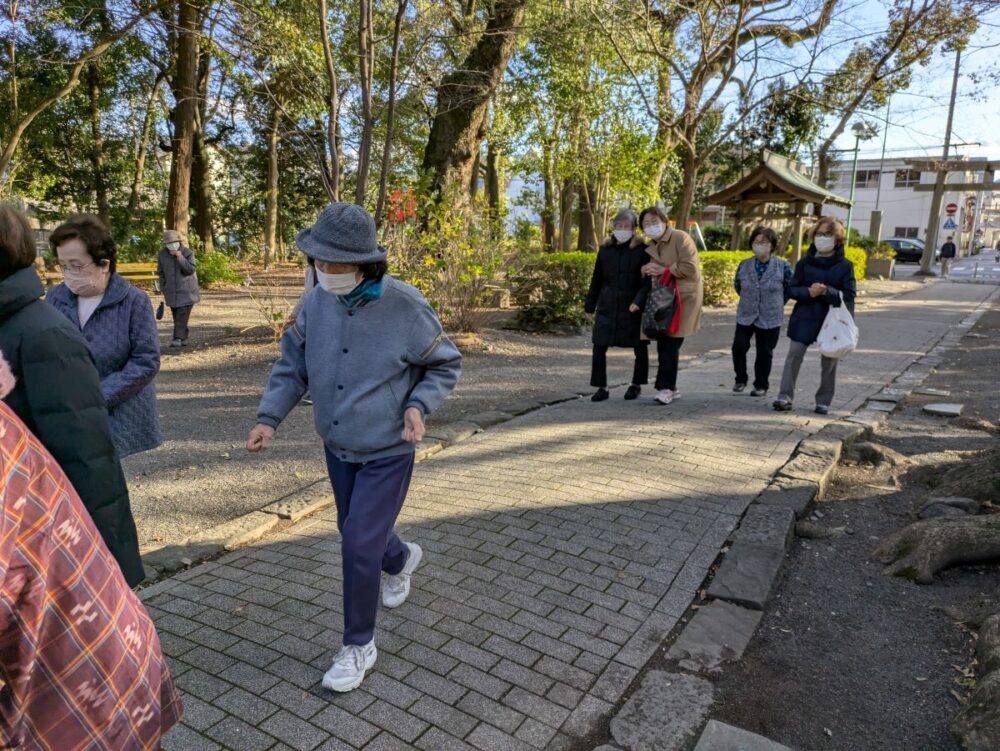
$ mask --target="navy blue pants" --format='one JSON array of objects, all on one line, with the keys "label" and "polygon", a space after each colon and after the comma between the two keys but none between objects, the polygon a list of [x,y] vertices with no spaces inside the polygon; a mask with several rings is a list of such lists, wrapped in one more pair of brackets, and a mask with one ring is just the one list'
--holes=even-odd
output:
[{"label": "navy blue pants", "polygon": [[415,454],[411,452],[401,455],[359,464],[343,462],[326,450],[326,459],[337,508],[337,521],[342,540],[341,544],[343,576],[344,620],[343,644],[348,645],[364,645],[373,640],[380,588],[381,573],[399,574],[408,558],[408,550],[395,533],[394,527],[407,493],[412,475]]}]

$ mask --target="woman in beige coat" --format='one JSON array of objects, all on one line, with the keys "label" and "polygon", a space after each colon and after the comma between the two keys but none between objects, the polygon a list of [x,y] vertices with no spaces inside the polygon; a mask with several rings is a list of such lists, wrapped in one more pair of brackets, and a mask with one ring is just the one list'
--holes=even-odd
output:
[{"label": "woman in beige coat", "polygon": [[652,260],[643,267],[642,273],[649,278],[653,286],[659,286],[664,271],[669,269],[676,280],[681,303],[681,317],[678,331],[668,336],[662,336],[657,341],[658,367],[655,385],[657,392],[654,398],[660,404],[667,405],[680,396],[676,384],[679,360],[679,351],[685,338],[696,333],[699,329],[703,302],[703,282],[697,248],[692,238],[685,232],[670,228],[666,210],[658,205],[644,210],[640,216],[640,225],[652,241],[645,250]]}]

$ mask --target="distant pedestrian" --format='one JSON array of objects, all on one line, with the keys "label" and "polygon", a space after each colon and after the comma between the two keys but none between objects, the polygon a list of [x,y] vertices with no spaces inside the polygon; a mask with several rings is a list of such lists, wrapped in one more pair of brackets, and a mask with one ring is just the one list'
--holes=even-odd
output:
[{"label": "distant pedestrian", "polygon": [[657,342],[658,365],[655,386],[657,392],[654,398],[658,404],[667,405],[680,396],[677,386],[679,363],[679,352],[685,338],[695,335],[700,327],[704,290],[698,251],[693,239],[685,232],[670,227],[666,209],[661,204],[645,209],[640,216],[640,224],[644,232],[652,240],[645,249],[651,260],[641,269],[647,278],[646,285],[654,288],[660,285],[665,271],[669,271],[677,286],[681,307],[679,327],[675,333],[658,337]]},{"label": "distant pedestrian", "polygon": [[941,264],[941,273],[942,277],[948,277],[951,260],[956,256],[957,249],[952,236],[948,236],[946,242],[942,245],[940,250]]},{"label": "distant pedestrian", "polygon": [[108,408],[112,436],[120,458],[155,448],[162,443],[154,380],[160,368],[160,349],[155,320],[148,295],[116,273],[117,250],[108,230],[97,217],[85,214],[73,217],[53,231],[49,239],[63,273],[64,282],[47,292],[46,300],[81,331],[95,360],[101,380],[101,389]]},{"label": "distant pedestrian", "polygon": [[381,572],[388,574],[381,600],[389,608],[401,606],[410,592],[410,578],[424,554],[418,544],[402,542],[393,530],[406,496],[414,465],[414,446],[425,435],[424,419],[441,405],[458,381],[462,356],[445,334],[433,310],[417,290],[387,275],[386,251],[377,244],[373,218],[362,208],[354,204],[334,203],[325,208],[314,225],[298,234],[297,246],[316,262],[317,287],[307,294],[297,320],[282,337],[282,355],[273,368],[246,446],[251,453],[268,449],[276,429],[309,389],[313,398],[316,429],[323,441],[336,504],[343,571],[344,643],[322,681],[325,688],[341,692],[356,689],[376,660],[375,629]]},{"label": "distant pedestrian", "polygon": [[[788,325],[789,348],[786,359],[779,394],[773,406],[776,411],[791,411],[796,382],[806,351],[817,339],[830,307],[846,305],[853,317],[856,288],[853,264],[845,256],[845,229],[837,218],[826,216],[820,218],[810,233],[811,244],[807,254],[796,266],[789,288],[789,295],[796,301]],[[828,413],[835,392],[837,359],[821,356],[821,381],[815,396],[815,412],[824,415]]]},{"label": "distant pedestrian", "polygon": [[736,271],[734,285],[739,298],[736,328],[732,349],[735,376],[734,393],[744,392],[748,384],[747,357],[751,341],[755,339],[756,351],[754,382],[751,396],[760,397],[767,395],[774,350],[778,342],[784,318],[784,307],[789,297],[789,286],[793,273],[790,263],[774,255],[778,250],[778,237],[772,229],[759,225],[750,234],[750,244],[755,257],[741,262]]},{"label": "distant pedestrian", "polygon": [[645,251],[645,243],[635,235],[639,217],[630,209],[623,209],[614,217],[611,237],[599,248],[589,290],[585,302],[585,311],[594,315],[591,385],[598,389],[591,398],[596,402],[609,399],[607,375],[607,354],[609,347],[632,348],[635,356],[632,380],[623,398],[633,401],[641,394],[641,386],[648,383],[648,342],[641,337],[642,310],[648,290],[643,284],[641,269],[649,259]]},{"label": "distant pedestrian", "polygon": [[82,334],[67,319],[42,300],[43,286],[34,266],[35,250],[33,234],[26,218],[12,207],[0,205],[0,351],[5,355],[18,382],[3,399],[47,449],[67,474],[131,587],[145,579],[125,477],[111,435],[106,403],[102,394],[98,372]]},{"label": "distant pedestrian", "polygon": [[182,238],[177,231],[169,229],[164,232],[164,247],[158,252],[157,271],[161,290],[166,304],[171,310],[173,322],[173,338],[170,346],[175,348],[187,345],[189,337],[189,320],[194,305],[200,301],[200,291],[196,269],[197,263],[191,250],[182,244]]},{"label": "distant pedestrian", "polygon": [[[4,479],[0,520],[0,680],[4,692],[0,707],[0,747],[7,749],[50,749],[54,751],[159,750],[162,736],[181,719],[182,707],[152,621],[139,599],[129,588],[83,504],[59,465],[7,404],[0,402],[0,470]],[[0,358],[0,399],[14,389],[14,378],[6,361]]]}]

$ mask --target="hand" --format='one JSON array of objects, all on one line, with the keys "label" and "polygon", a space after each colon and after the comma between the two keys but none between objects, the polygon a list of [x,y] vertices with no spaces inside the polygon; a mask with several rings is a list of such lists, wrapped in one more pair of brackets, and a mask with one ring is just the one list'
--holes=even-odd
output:
[{"label": "hand", "polygon": [[267,450],[273,440],[275,433],[275,429],[268,425],[262,424],[258,424],[250,431],[247,443],[247,450],[252,453],[259,453]]},{"label": "hand", "polygon": [[633,303],[629,306],[629,312],[631,313],[635,313],[639,312],[640,308],[637,304]]},{"label": "hand", "polygon": [[641,271],[644,276],[653,276],[653,277],[662,275],[667,268],[660,263],[652,261],[642,267]]},{"label": "hand", "polygon": [[819,283],[815,283],[810,286],[809,291],[811,297],[818,297],[826,293],[827,288],[825,284]]},{"label": "hand", "polygon": [[422,411],[415,407],[409,407],[404,414],[404,429],[402,435],[403,440],[409,443],[415,444],[420,442],[423,438],[426,431]]}]

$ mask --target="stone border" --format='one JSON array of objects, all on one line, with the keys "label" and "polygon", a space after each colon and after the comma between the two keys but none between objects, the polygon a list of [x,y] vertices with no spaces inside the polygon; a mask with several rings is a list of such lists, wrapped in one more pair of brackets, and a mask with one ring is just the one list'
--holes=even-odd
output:
[{"label": "stone border", "polygon": [[[805,517],[822,496],[844,448],[856,441],[868,439],[943,361],[943,355],[959,343],[1000,296],[1000,288],[983,301],[959,323],[949,328],[924,354],[917,357],[887,386],[869,395],[855,412],[826,426],[800,442],[792,456],[774,476],[771,483],[750,503],[736,530],[730,536],[719,560],[703,584],[708,604],[692,604],[679,625],[668,636],[664,645],[671,674],[656,670],[637,677],[610,723],[613,743],[599,747],[604,751],[620,751],[621,747],[633,749],[635,737],[646,737],[641,728],[628,727],[618,718],[642,719],[641,707],[651,701],[670,704],[675,700],[662,686],[681,685],[696,679],[704,682],[698,704],[713,692],[704,675],[721,671],[723,664],[740,659],[757,629],[767,605],[780,580],[794,537],[795,520]],[[731,748],[724,744],[735,738],[747,743],[746,748],[778,751],[787,747],[711,720],[698,738],[697,751]],[[703,709],[696,724],[688,723],[685,748],[694,743],[692,736],[707,717],[709,709]]]}]

